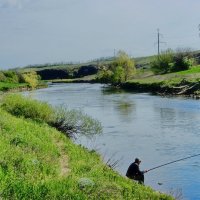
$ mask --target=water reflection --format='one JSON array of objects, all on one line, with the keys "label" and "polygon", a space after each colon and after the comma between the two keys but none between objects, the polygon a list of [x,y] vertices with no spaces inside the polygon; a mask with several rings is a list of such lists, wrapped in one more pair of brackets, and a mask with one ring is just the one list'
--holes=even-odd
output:
[{"label": "water reflection", "polygon": [[125,121],[131,122],[132,120],[132,116],[134,109],[135,111],[135,106],[132,102],[122,101],[124,100],[120,101],[120,100],[115,103],[115,108],[118,113],[119,116],[121,116],[122,120]]},{"label": "water reflection", "polygon": [[120,89],[116,87],[109,86],[105,85],[106,86],[103,86],[101,91],[103,95],[108,95],[119,94],[126,93],[126,91],[122,89]]}]

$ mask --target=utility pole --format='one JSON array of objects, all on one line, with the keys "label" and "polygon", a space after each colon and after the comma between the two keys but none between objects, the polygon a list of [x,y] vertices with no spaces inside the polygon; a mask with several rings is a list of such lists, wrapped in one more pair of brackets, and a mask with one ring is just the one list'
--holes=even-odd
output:
[{"label": "utility pole", "polygon": [[160,37],[163,35],[161,34],[159,29],[157,29],[157,43],[156,41],[157,47],[157,53],[159,58],[160,52],[160,45],[161,43],[165,43],[166,42],[161,42],[160,39]]},{"label": "utility pole", "polygon": [[157,38],[158,42],[157,40],[158,48],[158,57],[160,54],[160,36],[159,29],[157,29]]},{"label": "utility pole", "polygon": [[199,33],[199,38],[200,36],[200,24],[198,25]]}]

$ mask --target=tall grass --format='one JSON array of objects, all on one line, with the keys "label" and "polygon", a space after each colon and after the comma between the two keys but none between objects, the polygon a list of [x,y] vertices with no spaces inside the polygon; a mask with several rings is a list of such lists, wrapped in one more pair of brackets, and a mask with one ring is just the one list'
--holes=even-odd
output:
[{"label": "tall grass", "polygon": [[22,116],[26,118],[28,118],[39,121],[48,122],[46,123],[50,122],[53,116],[53,110],[50,105],[49,105],[46,103],[31,99],[28,99],[28,97],[24,97],[18,94],[8,94],[7,96],[6,94],[2,100],[2,104],[1,106],[10,113],[16,116]]}]

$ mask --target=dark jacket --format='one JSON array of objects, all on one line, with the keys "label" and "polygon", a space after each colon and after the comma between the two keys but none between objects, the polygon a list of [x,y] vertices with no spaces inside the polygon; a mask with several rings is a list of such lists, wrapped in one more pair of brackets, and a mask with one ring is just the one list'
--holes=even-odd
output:
[{"label": "dark jacket", "polygon": [[139,164],[135,162],[133,163],[129,166],[129,167],[127,171],[126,176],[131,179],[142,181],[143,178],[144,180],[144,174],[141,170],[140,172],[139,165]]}]

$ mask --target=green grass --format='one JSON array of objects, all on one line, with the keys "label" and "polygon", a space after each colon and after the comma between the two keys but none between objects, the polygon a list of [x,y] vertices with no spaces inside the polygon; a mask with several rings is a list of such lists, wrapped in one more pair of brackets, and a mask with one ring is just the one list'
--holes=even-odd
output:
[{"label": "green grass", "polygon": [[172,73],[165,74],[159,75],[155,75],[148,69],[140,69],[137,73],[133,79],[128,81],[130,83],[147,84],[151,84],[156,83],[162,85],[171,85],[176,86],[174,85],[179,85],[180,83],[183,79],[188,82],[195,82],[199,81],[200,77],[200,66],[195,66],[191,68],[191,69],[183,71]]},{"label": "green grass", "polygon": [[[173,198],[155,191],[150,188],[134,183],[111,169],[103,163],[101,157],[94,151],[89,151],[85,148],[74,144],[71,140],[53,128],[49,127],[46,123],[33,121],[32,119],[18,118],[9,114],[0,107],[0,133],[1,137],[0,144],[0,198],[5,199],[70,199],[74,200],[99,199],[123,199],[140,200],[147,199],[156,200],[160,199],[165,200]],[[80,178],[87,178],[92,181],[94,185],[79,187]],[[62,174],[63,166],[63,162],[67,163],[68,173]]]},{"label": "green grass", "polygon": [[47,123],[51,121],[53,116],[53,108],[48,105],[47,103],[38,101],[27,97],[26,98],[18,94],[8,94],[3,96],[1,103],[1,107],[3,108],[8,112],[16,116],[23,116],[23,117],[32,119],[38,121],[42,121]]},{"label": "green grass", "polygon": [[16,89],[27,87],[27,84],[25,83],[14,83],[0,82],[0,91],[6,91]]},{"label": "green grass", "polygon": [[[188,70],[177,72],[177,74],[182,75],[192,74],[195,73],[200,73],[200,66],[195,66],[193,67]],[[200,74],[199,74],[199,75],[200,75]]]}]

